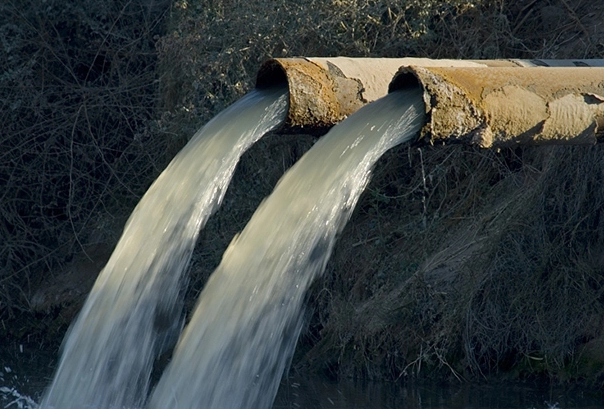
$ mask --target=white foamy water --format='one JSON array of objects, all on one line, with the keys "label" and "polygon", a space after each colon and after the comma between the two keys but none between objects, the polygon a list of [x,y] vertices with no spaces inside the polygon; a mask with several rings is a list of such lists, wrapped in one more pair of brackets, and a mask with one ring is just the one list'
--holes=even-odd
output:
[{"label": "white foamy water", "polygon": [[263,135],[283,122],[287,111],[287,90],[281,89],[254,90],[217,116],[199,131],[172,161],[143,197],[131,216],[113,254],[98,278],[84,306],[64,342],[61,359],[53,381],[42,401],[41,408],[71,409],[139,407],[146,398],[153,360],[172,333],[176,338],[181,328],[179,299],[185,270],[200,229],[222,200],[239,158],[244,151]]},{"label": "white foamy water", "polygon": [[337,234],[344,226],[368,180],[374,163],[386,150],[416,136],[423,121],[423,105],[420,90],[396,92],[363,108],[335,127],[315,144],[282,178],[272,194],[263,202],[241,234],[233,240],[224,255],[221,263],[204,288],[193,316],[178,344],[173,359],[153,393],[149,404],[149,408],[262,409],[271,407],[281,378],[292,354],[302,325],[303,301],[307,288],[314,278],[323,271]]},{"label": "white foamy water", "polygon": [[4,386],[0,388],[0,402],[2,402],[4,408],[32,409],[38,409],[38,404],[31,397],[21,394],[17,389]]}]

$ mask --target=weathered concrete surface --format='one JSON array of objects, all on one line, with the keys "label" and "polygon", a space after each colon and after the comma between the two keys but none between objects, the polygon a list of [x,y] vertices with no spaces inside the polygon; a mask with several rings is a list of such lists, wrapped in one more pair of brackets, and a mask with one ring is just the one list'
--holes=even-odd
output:
[{"label": "weathered concrete surface", "polygon": [[513,59],[509,60],[522,67],[594,67],[604,67],[604,59]]},{"label": "weathered concrete surface", "polygon": [[287,82],[290,91],[289,112],[285,127],[302,128],[321,128],[333,126],[366,104],[374,101],[387,94],[390,81],[400,67],[409,65],[426,66],[482,67],[491,64],[509,66],[517,66],[512,62],[503,60],[498,61],[438,60],[422,58],[400,58],[396,59],[380,58],[360,58],[335,57],[331,58],[293,58],[273,59],[264,63],[258,73],[257,80],[258,87]]},{"label": "weathered concrete surface", "polygon": [[509,146],[520,144],[594,144],[604,132],[604,68],[533,67],[529,68],[496,67],[484,68],[428,67],[413,66],[401,68],[390,85],[391,90],[422,84],[424,96],[428,121],[421,134],[433,142],[437,140],[459,140],[474,143],[486,148]]},{"label": "weathered concrete surface", "polygon": [[[286,82],[290,91],[289,112],[285,127],[294,129],[303,128],[309,129],[330,127],[341,121],[364,105],[386,95],[391,79],[400,70],[399,74],[414,70],[403,71],[408,67],[451,67],[505,69],[532,67],[541,70],[543,66],[554,67],[604,67],[604,60],[456,60],[417,58],[361,58],[335,57],[323,58],[274,58],[265,62],[257,74],[257,87]],[[440,87],[442,92],[451,94],[452,99],[446,108],[453,110],[449,114],[460,118],[461,122],[456,123],[434,114],[432,127],[443,132],[454,131],[451,135],[455,137],[468,134],[473,131],[477,135],[484,124],[479,104],[468,104],[465,91],[451,89],[452,83],[443,84],[448,79],[444,75],[442,80],[436,80],[429,90],[425,82],[424,87],[430,94]],[[577,112],[572,112],[577,106],[572,98],[552,105],[551,109],[558,113],[547,129],[555,125],[565,129],[560,140],[564,140],[578,127],[566,125],[564,116],[583,117],[592,115],[593,106],[580,108]],[[485,98],[493,109],[493,113],[517,110],[516,114],[498,115],[497,120],[507,118],[500,125],[509,126],[522,135],[526,130],[518,129],[526,126],[530,121],[519,122],[512,118],[521,114],[527,104],[523,102],[520,106],[515,102],[507,108],[497,102],[502,100],[501,95],[495,93]],[[524,92],[521,84],[517,90],[512,85],[498,90],[511,100],[515,98],[526,98],[537,111],[540,104],[535,99],[539,93]],[[483,136],[478,138],[483,146],[489,146],[490,132],[497,131],[498,127],[492,125],[484,128]],[[462,81],[463,74],[457,74],[459,81],[472,86],[480,86],[467,79]],[[543,119],[544,112],[531,111],[534,120]],[[552,139],[552,131],[546,130],[543,136],[547,141]],[[433,107],[426,101],[433,114],[446,107]],[[494,140],[503,142],[507,137],[496,134]],[[542,70],[527,79],[543,76]],[[484,79],[499,75],[497,70]],[[418,70],[416,76],[423,82],[422,75]],[[468,71],[468,78],[473,78],[473,71]],[[573,143],[577,143],[582,139],[575,137]],[[580,78],[569,85],[577,84]],[[438,75],[438,69],[431,74]],[[563,80],[560,84],[567,82],[567,77]],[[440,138],[438,131],[434,137]],[[553,102],[547,99],[546,104]]]}]

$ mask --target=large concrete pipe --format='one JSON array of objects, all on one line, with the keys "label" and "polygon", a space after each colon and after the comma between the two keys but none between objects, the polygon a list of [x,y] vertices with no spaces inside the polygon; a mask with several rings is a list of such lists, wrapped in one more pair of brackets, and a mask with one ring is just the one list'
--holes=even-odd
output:
[{"label": "large concrete pipe", "polygon": [[401,58],[397,59],[381,58],[357,58],[335,57],[333,58],[293,58],[273,59],[264,63],[258,73],[256,86],[261,87],[281,83],[287,83],[289,88],[289,112],[285,127],[294,128],[323,128],[333,126],[366,104],[386,95],[390,81],[401,66],[416,66],[483,67],[492,66],[518,66],[516,62],[503,60],[483,61],[455,60],[437,60],[421,58]]},{"label": "large concrete pipe", "polygon": [[437,140],[456,140],[467,141],[485,147],[500,147],[521,144],[594,144],[604,135],[604,68],[550,67],[512,68],[508,67],[478,68],[432,67],[408,66],[400,69],[390,85],[390,90],[419,85],[423,88],[428,122],[422,131],[422,136],[433,142]]},{"label": "large concrete pipe", "polygon": [[454,60],[418,58],[358,58],[335,57],[331,58],[286,58],[272,59],[264,63],[257,74],[257,86],[261,87],[279,83],[287,83],[289,90],[290,105],[286,127],[290,129],[304,128],[308,129],[330,127],[342,120],[365,104],[384,96],[388,91],[388,86],[396,72],[402,67],[489,67],[493,68],[510,67],[567,66],[604,66],[604,60]]}]

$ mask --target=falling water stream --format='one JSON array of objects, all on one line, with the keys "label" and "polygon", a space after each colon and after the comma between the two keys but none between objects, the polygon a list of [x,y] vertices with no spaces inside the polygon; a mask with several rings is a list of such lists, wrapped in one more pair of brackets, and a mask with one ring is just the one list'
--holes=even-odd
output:
[{"label": "falling water stream", "polygon": [[303,301],[307,288],[314,278],[323,271],[338,232],[343,228],[368,180],[373,165],[386,150],[416,136],[423,121],[423,107],[420,89],[395,92],[359,110],[322,137],[282,178],[271,195],[263,202],[241,234],[233,239],[216,271],[212,274],[201,295],[193,315],[178,344],[171,362],[161,378],[149,402],[149,408],[259,409],[270,408],[274,400],[281,378],[293,352],[302,324]]},{"label": "falling water stream", "polygon": [[287,109],[287,92],[285,88],[254,90],[218,115],[197,133],[153,184],[134,210],[110,259],[98,278],[83,308],[64,341],[61,360],[51,385],[43,398],[41,408],[71,409],[140,407],[146,398],[153,361],[171,337],[177,337],[181,328],[180,294],[187,265],[200,229],[222,200],[235,167],[242,153],[263,135],[283,122]]}]

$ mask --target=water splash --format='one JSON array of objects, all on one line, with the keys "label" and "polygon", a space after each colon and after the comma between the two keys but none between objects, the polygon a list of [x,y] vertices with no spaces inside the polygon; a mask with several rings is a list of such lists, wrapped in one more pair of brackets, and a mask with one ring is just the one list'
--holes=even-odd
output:
[{"label": "water splash", "polygon": [[172,360],[150,399],[150,408],[258,409],[269,408],[273,402],[280,380],[292,354],[302,326],[303,299],[307,288],[314,278],[323,271],[338,232],[343,228],[368,180],[372,166],[386,150],[417,135],[423,120],[423,107],[420,90],[398,91],[363,108],[330,131],[286,173],[268,199],[263,202],[241,234],[233,240],[203,291],[193,316],[179,342]]},{"label": "water splash", "polygon": [[0,400],[4,404],[3,408],[33,409],[38,409],[38,404],[30,397],[22,394],[16,389],[3,386],[4,387],[0,387]]},{"label": "water splash", "polygon": [[264,134],[284,121],[287,109],[287,90],[280,88],[253,91],[218,115],[198,132],[153,184],[135,209],[113,254],[98,278],[81,312],[64,341],[62,357],[53,381],[42,401],[41,408],[69,409],[123,407],[139,407],[146,397],[153,360],[173,333],[176,338],[181,328],[179,294],[182,289],[183,276],[200,229],[222,200],[237,162],[242,153]]},{"label": "water splash", "polygon": [[[30,380],[26,377],[24,378],[15,374],[10,366],[6,365],[0,365],[0,386],[0,399],[0,407],[5,408],[32,409],[38,409],[38,405],[33,398],[20,392],[18,387],[15,385],[22,384],[28,384]],[[3,386],[7,384],[12,386]],[[0,356],[0,362],[2,359]]]}]

